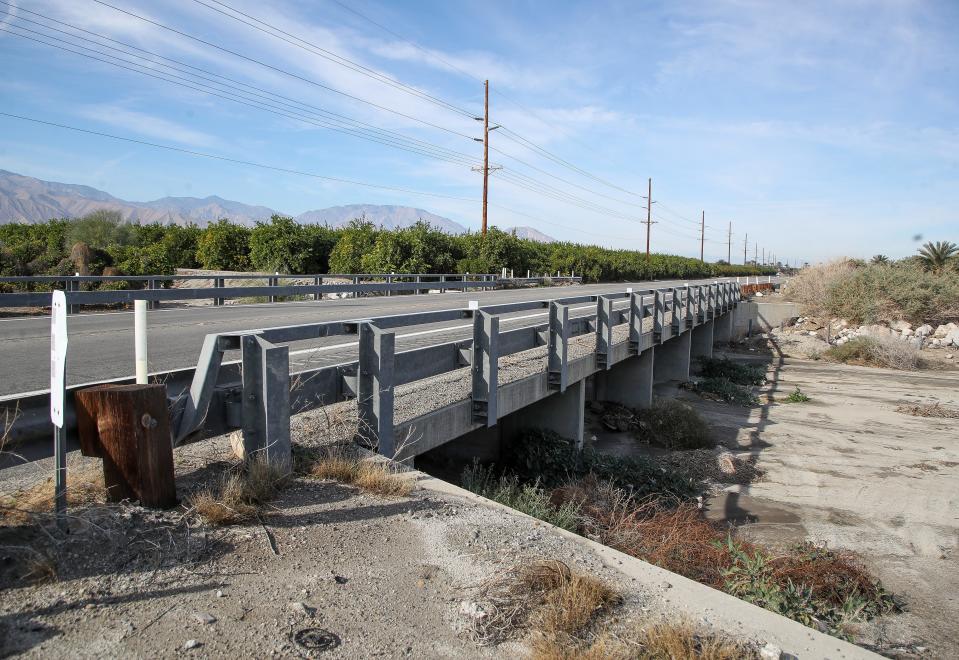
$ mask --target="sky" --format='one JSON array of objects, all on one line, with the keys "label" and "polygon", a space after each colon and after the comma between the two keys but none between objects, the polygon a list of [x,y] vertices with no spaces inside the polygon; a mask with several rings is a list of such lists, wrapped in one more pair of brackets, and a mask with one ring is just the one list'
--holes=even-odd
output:
[{"label": "sky", "polygon": [[[39,178],[96,187],[125,200],[145,201],[167,196],[219,196],[292,214],[346,203],[397,204],[423,208],[478,230],[481,221],[482,145],[483,80],[490,80],[491,165],[489,222],[499,227],[530,226],[558,239],[645,250],[646,190],[652,177],[652,250],[699,257],[701,217],[705,212],[705,258],[743,260],[744,246],[793,263],[847,256],[908,256],[924,241],[959,239],[959,2],[905,0],[634,2],[492,1],[487,3],[349,0],[249,2],[245,0],[0,0],[0,112],[290,171],[202,157],[0,116],[0,168]],[[16,36],[11,31],[91,55],[90,47],[133,63],[126,69]],[[143,66],[167,80],[142,75]]]}]

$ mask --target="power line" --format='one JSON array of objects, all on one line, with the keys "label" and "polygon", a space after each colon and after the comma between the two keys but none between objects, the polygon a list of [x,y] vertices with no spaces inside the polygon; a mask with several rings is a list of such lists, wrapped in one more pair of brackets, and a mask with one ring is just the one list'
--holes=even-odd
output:
[{"label": "power line", "polygon": [[[162,73],[166,76],[177,78],[182,81],[186,79],[166,72],[158,72],[154,69],[111,55],[103,53],[99,51],[91,51],[101,56],[119,60],[137,67],[145,68],[154,73],[147,73],[138,69],[131,69],[127,66],[112,61],[108,61],[69,49],[46,42],[41,41],[39,42],[57,48],[116,66],[165,81],[173,84],[177,84],[198,91],[230,100],[245,105],[309,123],[359,137],[414,153],[443,160],[454,163],[472,166],[477,160],[470,155],[457,152],[437,145],[382,129],[373,126],[372,130],[389,133],[389,136],[375,135],[372,137],[356,134],[357,129],[332,126],[326,123],[316,124],[316,119],[306,118],[299,114],[299,109],[295,109],[292,115],[289,110],[285,109],[277,110],[275,104],[258,101],[251,101],[250,99],[240,100],[234,97],[235,91],[228,92],[223,90],[211,91],[203,84],[192,80],[187,84],[156,75],[156,73]],[[563,201],[590,211],[619,218],[628,221],[633,221],[633,218],[612,209],[582,199],[564,191],[560,190],[522,174],[516,172],[507,175],[514,184],[536,193],[548,196],[559,201]],[[214,76],[220,75],[191,65],[182,64],[186,66],[197,69]],[[346,121],[363,124],[366,126],[372,126],[341,115],[337,117],[344,117]],[[405,141],[413,141],[420,144],[396,144],[396,140]],[[74,47],[90,51],[90,49],[84,47],[70,42],[65,42]],[[196,38],[171,28],[167,28],[179,34],[182,34],[192,39]],[[16,28],[37,34],[36,32],[20,26],[15,26]],[[149,19],[143,19],[152,24],[167,27]],[[268,93],[271,93],[249,85],[243,83],[239,83],[249,87]],[[113,6],[99,0],[94,1],[112,8]],[[203,43],[211,45],[216,48],[220,47],[203,40],[198,40]],[[69,34],[48,26],[43,26],[48,29],[52,29],[60,32],[64,34]],[[56,39],[58,38],[48,35],[41,35],[49,39]],[[223,84],[206,78],[207,81],[217,84]],[[131,48],[137,49],[137,47],[118,42]],[[35,41],[39,41],[23,35],[17,35]],[[75,35],[67,35],[77,39],[84,39]],[[103,47],[113,48],[102,44],[94,44]],[[123,53],[135,57],[140,57],[131,53]],[[151,62],[151,64],[157,64],[161,66],[168,66],[157,63]],[[318,111],[327,112],[321,108],[317,108]],[[190,75],[197,75],[186,72],[178,71]],[[228,79],[234,83],[239,82],[232,79]],[[126,13],[131,13],[124,10],[117,10]],[[143,18],[134,14],[130,14],[138,18]],[[96,36],[103,36],[96,33],[92,33]],[[199,88],[194,85],[200,85],[204,88]],[[85,40],[91,43],[96,43],[89,40]],[[0,0],[4,4],[10,4]],[[31,22],[41,25],[35,21]],[[108,37],[102,37],[106,39],[111,39]],[[262,107],[266,105],[273,107]],[[18,33],[11,32],[13,35]],[[329,120],[324,117],[323,120]],[[274,68],[270,65],[265,65]],[[516,180],[519,177],[520,181]],[[169,58],[163,58],[169,60]]]},{"label": "power line", "polygon": [[[465,116],[475,117],[475,114],[403,83],[326,49],[321,48],[308,41],[234,8],[219,0],[209,0],[216,4],[249,19],[258,25],[248,22],[220,9],[212,7],[202,0],[192,0],[197,3],[230,18],[290,44],[368,76],[417,96],[442,107]],[[549,152],[505,127],[501,132],[509,138],[522,143],[546,156],[551,160],[605,185],[612,187],[628,194],[636,194],[596,176]],[[373,22],[355,10],[350,11]],[[281,34],[276,34],[259,26],[263,26]],[[94,0],[103,4],[107,4],[102,0]],[[284,37],[290,37],[293,41]]]},{"label": "power line", "polygon": [[[16,36],[149,77],[275,114],[413,153],[458,164],[470,164],[476,161],[472,156],[451,150],[444,147],[375,127],[365,130],[354,128],[345,123],[364,124],[356,120],[318,119],[299,114],[298,109],[290,111],[271,103],[267,103],[243,97],[237,98],[237,93],[224,90],[212,89],[205,85],[164,71],[158,71],[150,67],[47,35],[17,25],[9,24],[13,28],[46,37],[111,59],[105,59],[0,27],[0,31],[7,32]],[[126,66],[117,62],[124,62],[133,66]]]},{"label": "power line", "polygon": [[311,79],[307,78],[208,41],[127,10],[122,9],[109,4],[103,0],[94,0],[92,1],[137,19],[186,38],[213,48],[289,77],[293,78],[317,87],[340,95],[350,99],[436,129],[459,134],[455,131],[442,126],[376,103]]},{"label": "power line", "polygon": [[[246,18],[254,23],[246,21],[223,10],[213,7],[202,0],[194,0],[194,2],[292,45],[307,51],[378,81],[411,94],[429,102],[456,113],[472,118],[476,114],[413,87],[331,51],[327,50],[258,18],[243,12],[219,0],[210,0],[214,3]],[[292,39],[293,41],[268,31],[272,30]]]}]

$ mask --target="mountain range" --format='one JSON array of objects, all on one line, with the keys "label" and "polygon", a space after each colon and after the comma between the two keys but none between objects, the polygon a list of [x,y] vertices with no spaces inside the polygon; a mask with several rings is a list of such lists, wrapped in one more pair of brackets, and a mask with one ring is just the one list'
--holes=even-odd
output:
[{"label": "mountain range", "polygon": [[[264,206],[250,205],[216,196],[200,197],[166,197],[146,202],[126,201],[89,186],[45,181],[0,169],[0,224],[15,222],[38,223],[53,218],[75,218],[97,210],[105,209],[119,211],[125,220],[138,223],[195,224],[202,226],[224,217],[238,224],[253,225],[256,221],[267,220],[274,214],[289,215]],[[454,221],[419,208],[389,205],[354,204],[307,211],[293,217],[298,222],[305,224],[324,224],[333,227],[343,226],[354,219],[363,217],[377,225],[389,229],[407,227],[422,219],[438,229],[453,234],[465,233],[467,228]],[[544,242],[553,242],[552,238],[531,227],[514,227],[518,236]]]}]

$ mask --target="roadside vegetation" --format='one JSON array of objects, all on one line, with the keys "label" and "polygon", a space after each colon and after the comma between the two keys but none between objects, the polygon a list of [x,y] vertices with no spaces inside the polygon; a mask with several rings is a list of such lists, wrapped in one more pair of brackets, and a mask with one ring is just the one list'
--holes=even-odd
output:
[{"label": "roadside vegetation", "polygon": [[[296,223],[292,218],[278,216],[249,228],[222,219],[203,228],[193,225],[129,224],[115,211],[97,211],[77,220],[58,219],[36,224],[13,223],[0,226],[0,275],[122,275],[173,274],[178,267],[292,274],[382,272],[450,273],[454,272],[495,273],[505,267],[525,276],[527,270],[537,274],[575,271],[589,281],[772,274],[775,268],[704,263],[696,259],[656,254],[647,259],[644,253],[564,242],[540,243],[492,227],[485,238],[476,233],[449,235],[423,222],[399,230],[383,230],[361,219],[341,228]],[[122,282],[109,285],[114,288],[129,286]]]},{"label": "roadside vegetation", "polygon": [[806,315],[827,318],[842,318],[856,324],[870,324],[900,320],[916,324],[928,323],[935,324],[959,320],[959,248],[950,242],[926,243],[916,256],[894,261],[879,255],[869,263],[857,260],[844,259],[803,269],[786,283],[783,290],[785,296],[801,304]]},{"label": "roadside vegetation", "polygon": [[911,370],[919,368],[922,362],[919,347],[911,343],[888,338],[868,337],[857,337],[847,342],[831,346],[821,354],[822,358],[831,361],[848,364],[905,370]]}]

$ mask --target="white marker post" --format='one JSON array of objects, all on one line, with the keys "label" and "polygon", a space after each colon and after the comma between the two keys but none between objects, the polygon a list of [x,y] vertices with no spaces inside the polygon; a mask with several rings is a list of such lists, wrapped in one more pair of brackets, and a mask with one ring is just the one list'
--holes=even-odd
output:
[{"label": "white marker post", "polygon": [[66,440],[64,428],[64,414],[66,399],[65,369],[68,343],[67,320],[67,302],[65,292],[55,289],[52,293],[51,320],[50,406],[51,420],[55,427],[54,440],[55,475],[55,510],[59,527],[65,526],[66,498]]},{"label": "white marker post", "polygon": [[137,384],[148,384],[147,323],[147,301],[143,300],[134,300],[134,324],[135,346],[135,375]]}]

